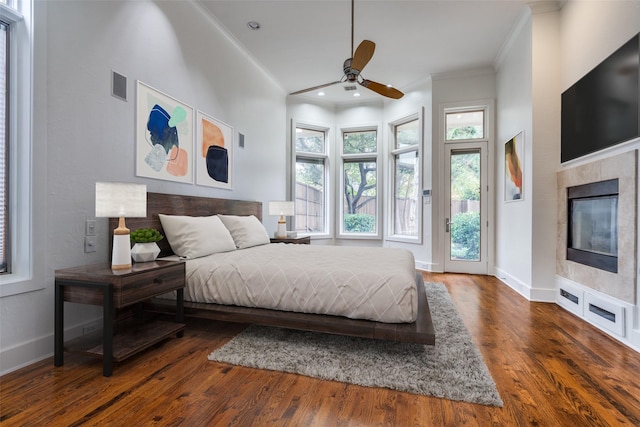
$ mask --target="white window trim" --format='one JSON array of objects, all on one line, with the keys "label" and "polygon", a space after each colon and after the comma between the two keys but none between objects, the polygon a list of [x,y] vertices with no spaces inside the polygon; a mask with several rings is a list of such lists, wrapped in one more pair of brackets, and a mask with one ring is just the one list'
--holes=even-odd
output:
[{"label": "white window trim", "polygon": [[332,148],[332,141],[331,137],[333,130],[332,126],[310,121],[298,121],[292,120],[291,136],[291,149],[292,151],[290,200],[295,201],[296,181],[296,163],[298,155],[296,148],[296,128],[303,128],[325,133],[325,154],[304,152],[299,157],[314,159],[323,159],[325,162],[325,210],[324,214],[325,218],[325,229],[323,232],[311,233],[299,233],[300,235],[309,236],[313,239],[329,239],[333,237],[332,231],[333,229],[333,204],[332,202],[334,198],[332,192],[333,185],[332,174],[331,152]]},{"label": "white window trim", "polygon": [[33,1],[26,0],[19,3],[21,8],[20,12],[0,3],[0,10],[5,21],[10,19],[10,75],[12,79],[9,90],[10,98],[10,132],[9,138],[10,154],[10,200],[9,225],[11,236],[10,246],[11,266],[11,273],[3,274],[0,281],[0,298],[45,288],[44,280],[34,280],[34,262],[32,193],[33,167],[32,151],[33,73]]},{"label": "white window trim", "polygon": [[[442,142],[447,144],[454,143],[468,142],[487,141],[491,138],[491,130],[489,125],[490,121],[490,112],[488,103],[478,103],[474,102],[473,105],[462,103],[453,103],[443,106],[442,115],[442,133],[441,138]],[[482,138],[461,139],[449,140],[446,139],[446,135],[447,131],[446,126],[446,120],[447,114],[458,113],[475,112],[477,111],[483,111],[484,115],[483,130],[484,134]]]},{"label": "white window trim", "polygon": [[[339,186],[336,192],[336,219],[337,237],[341,239],[354,239],[363,240],[382,239],[383,233],[383,211],[382,207],[383,203],[383,177],[381,153],[381,136],[380,127],[377,123],[370,125],[363,125],[355,127],[349,127],[341,128],[339,141],[340,145],[339,154],[340,152],[339,167],[335,172],[340,175],[336,180]],[[344,175],[343,173],[345,160],[356,161],[370,161],[375,160],[376,164],[376,233],[345,233],[343,229],[344,221],[343,202],[344,192]],[[377,148],[375,153],[366,153],[344,154],[344,133],[355,132],[361,131],[375,131]]]},{"label": "white window trim", "polygon": [[[388,123],[389,135],[389,153],[388,166],[390,179],[388,181],[389,186],[388,191],[389,196],[387,206],[387,233],[386,240],[390,241],[422,245],[423,241],[423,209],[422,196],[418,195],[417,206],[417,220],[418,227],[417,236],[409,236],[393,234],[394,229],[395,187],[396,176],[395,175],[395,156],[401,154],[417,150],[418,154],[418,163],[420,178],[420,186],[423,187],[424,179],[423,153],[424,137],[423,113],[417,112],[397,119]],[[419,135],[419,142],[417,145],[399,148],[395,149],[395,128],[400,125],[410,122],[417,119],[418,123]]]}]

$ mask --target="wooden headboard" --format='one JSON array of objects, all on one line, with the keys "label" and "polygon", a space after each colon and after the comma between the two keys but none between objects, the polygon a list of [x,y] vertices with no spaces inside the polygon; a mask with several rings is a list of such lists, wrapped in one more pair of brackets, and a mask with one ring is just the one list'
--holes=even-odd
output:
[{"label": "wooden headboard", "polygon": [[[138,228],[155,228],[164,234],[158,214],[198,216],[208,216],[217,214],[236,215],[254,215],[262,222],[262,203],[255,201],[246,201],[171,194],[156,193],[148,192],[147,197],[147,218],[126,218],[127,229],[134,230]],[[174,254],[166,238],[157,243],[161,250],[160,257]],[[109,218],[109,224],[110,234],[118,226],[118,218]]]}]

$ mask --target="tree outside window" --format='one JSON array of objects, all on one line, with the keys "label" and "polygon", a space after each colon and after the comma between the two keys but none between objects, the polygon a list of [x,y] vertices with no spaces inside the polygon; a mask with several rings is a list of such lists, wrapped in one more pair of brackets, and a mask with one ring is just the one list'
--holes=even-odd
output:
[{"label": "tree outside window", "polygon": [[343,133],[343,220],[342,229],[344,233],[376,234],[378,229],[378,210],[377,131],[372,130],[364,131],[349,131]]}]

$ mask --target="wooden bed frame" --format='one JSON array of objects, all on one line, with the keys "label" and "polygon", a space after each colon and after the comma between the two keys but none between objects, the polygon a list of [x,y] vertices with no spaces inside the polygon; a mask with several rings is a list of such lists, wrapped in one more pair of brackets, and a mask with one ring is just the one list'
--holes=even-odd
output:
[{"label": "wooden bed frame", "polygon": [[[184,302],[186,316],[241,323],[247,323],[286,328],[369,338],[431,345],[435,345],[435,334],[421,274],[417,271],[416,278],[418,286],[418,317],[415,323],[385,323],[366,320],[358,320],[337,316],[289,312],[276,310],[202,303]],[[217,214],[240,215],[254,215],[262,221],[262,202],[257,202],[155,193],[147,193],[147,218],[127,218],[127,227],[133,230],[139,228],[157,228],[164,234],[158,214],[201,216]],[[153,310],[168,313],[175,312],[175,302],[169,300],[155,299],[150,303]],[[173,255],[173,253],[166,238],[158,243],[161,250],[160,257]],[[117,227],[117,218],[110,218],[110,231]]]}]

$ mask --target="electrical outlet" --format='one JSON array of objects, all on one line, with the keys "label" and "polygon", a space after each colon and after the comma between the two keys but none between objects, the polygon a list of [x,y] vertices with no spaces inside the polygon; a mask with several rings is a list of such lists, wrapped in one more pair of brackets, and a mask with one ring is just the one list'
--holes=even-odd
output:
[{"label": "electrical outlet", "polygon": [[88,236],[95,236],[96,234],[96,221],[87,219],[85,223],[85,235]]},{"label": "electrical outlet", "polygon": [[94,236],[85,236],[84,249],[85,253],[97,252],[96,251],[96,237]]}]

